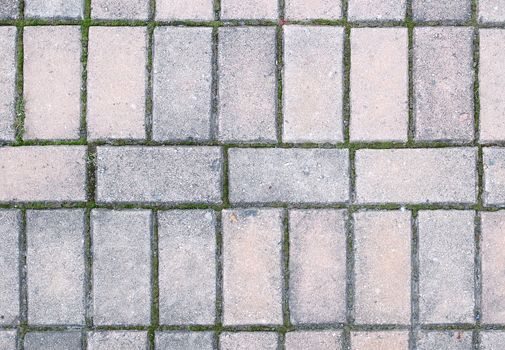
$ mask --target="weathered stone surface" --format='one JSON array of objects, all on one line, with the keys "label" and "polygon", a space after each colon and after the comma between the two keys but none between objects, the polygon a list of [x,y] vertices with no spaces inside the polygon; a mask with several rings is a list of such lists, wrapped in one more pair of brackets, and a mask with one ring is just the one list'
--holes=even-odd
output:
[{"label": "weathered stone surface", "polygon": [[349,0],[348,18],[353,21],[393,21],[391,20],[399,21],[404,20],[406,13],[406,0]]},{"label": "weathered stone surface", "polygon": [[[15,112],[15,97],[16,89],[15,85],[16,73],[16,28],[12,26],[7,26],[3,27],[0,27],[0,140],[10,141],[14,140],[15,134],[14,126]],[[0,5],[0,11],[2,11],[2,7]]]},{"label": "weathered stone surface", "polygon": [[[0,212],[0,236],[2,240],[2,244],[0,244],[0,284],[1,288],[0,297],[0,325],[13,325],[17,323],[19,312],[19,246],[20,214],[19,210],[3,209]],[[7,337],[8,333],[2,333]],[[6,347],[4,349],[12,349]]]},{"label": "weathered stone surface", "polygon": [[156,348],[159,349],[182,350],[198,349],[201,350],[210,350],[214,349],[213,344],[213,332],[166,332],[156,332]]},{"label": "weathered stone surface", "polygon": [[88,350],[143,350],[148,348],[148,341],[147,332],[141,331],[95,331],[88,334]]},{"label": "weathered stone surface", "polygon": [[278,349],[278,335],[273,332],[240,332],[232,333],[226,332],[220,335],[220,349],[223,350],[274,350]]}]

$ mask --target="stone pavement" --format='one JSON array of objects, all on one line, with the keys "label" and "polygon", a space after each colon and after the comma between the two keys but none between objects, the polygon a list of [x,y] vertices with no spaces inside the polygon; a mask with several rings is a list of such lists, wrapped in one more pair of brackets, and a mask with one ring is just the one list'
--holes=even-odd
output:
[{"label": "stone pavement", "polygon": [[250,349],[325,350],[504,350],[505,338],[505,0],[0,0],[0,350]]}]

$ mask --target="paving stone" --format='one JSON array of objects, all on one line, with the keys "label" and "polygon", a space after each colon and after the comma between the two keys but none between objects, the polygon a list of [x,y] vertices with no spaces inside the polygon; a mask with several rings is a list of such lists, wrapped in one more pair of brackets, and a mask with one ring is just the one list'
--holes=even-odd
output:
[{"label": "paving stone", "polygon": [[400,149],[358,150],[356,154],[356,197],[358,203],[474,203],[476,199],[476,150],[472,148],[439,148],[435,149]]},{"label": "paving stone", "polygon": [[350,21],[387,21],[385,20],[394,21],[401,21],[405,19],[406,13],[406,0],[349,0],[348,17]]},{"label": "paving stone", "polygon": [[237,210],[224,210],[222,214],[223,236],[223,324],[228,325],[267,324],[282,324],[282,275],[281,256],[283,229],[280,209],[241,209]]},{"label": "paving stone", "polygon": [[153,139],[158,141],[197,140],[208,140],[210,131],[211,98],[212,40],[212,28],[157,27],[155,31],[153,89]]},{"label": "paving stone", "polygon": [[[82,18],[84,9],[84,1],[80,0],[24,0],[24,13],[26,17],[47,18],[66,18],[75,19]],[[94,3],[96,0],[93,0]]]},{"label": "paving stone", "polygon": [[15,137],[14,122],[15,117],[16,71],[16,27],[4,26],[6,27],[0,27],[0,140],[12,141]]},{"label": "paving stone", "polygon": [[71,324],[84,324],[84,318],[84,248],[84,209],[71,209],[67,210],[27,210],[27,230],[27,275],[28,297],[28,323],[38,325]]},{"label": "paving stone", "polygon": [[471,0],[413,0],[412,7],[414,20],[421,21],[434,21],[469,20],[471,17]]},{"label": "paving stone", "polygon": [[482,322],[487,323],[505,323],[505,276],[502,271],[505,267],[505,254],[503,247],[505,244],[505,237],[502,232],[505,232],[505,211],[499,211],[497,212],[485,212],[481,213],[481,221],[482,243],[481,251],[482,267]]},{"label": "paving stone", "polygon": [[57,350],[81,350],[81,333],[78,331],[54,332],[29,332],[25,335],[24,350],[40,350],[44,349]]},{"label": "paving stone", "polygon": [[338,331],[297,331],[286,333],[286,342],[285,346],[286,350],[304,350],[308,349],[315,350],[341,350],[341,333]]},{"label": "paving stone", "polygon": [[1,330],[0,333],[0,350],[9,350],[16,349],[17,340],[16,337],[16,331],[12,330]]},{"label": "paving stone", "polygon": [[502,115],[505,115],[505,103],[503,99],[503,92],[505,88],[505,30],[501,29],[480,29],[480,49],[479,82],[480,106],[480,141],[483,142],[505,141],[505,120]]},{"label": "paving stone", "polygon": [[436,349],[451,350],[469,350],[473,349],[472,342],[472,332],[462,331],[429,332],[424,331],[419,333],[418,338],[418,350],[432,350]]},{"label": "paving stone", "polygon": [[230,27],[219,29],[219,37],[218,60],[219,64],[218,113],[218,131],[220,140],[237,142],[244,141],[256,141],[269,142],[276,141],[276,54],[275,50],[276,44],[275,27]]},{"label": "paving stone", "polygon": [[354,222],[355,240],[354,245],[355,267],[355,302],[354,307],[356,323],[373,324],[406,324],[410,323],[411,261],[411,217],[410,212],[402,211],[362,211],[354,214]]},{"label": "paving stone", "polygon": [[13,19],[18,17],[19,10],[18,9],[19,3],[18,5],[18,0],[0,0],[0,19]]},{"label": "paving stone", "polygon": [[221,203],[221,190],[222,158],[221,149],[217,147],[97,147],[97,201],[102,202],[119,202],[188,203]]},{"label": "paving stone", "polygon": [[274,350],[278,349],[278,334],[271,332],[240,332],[236,333],[224,332],[220,338],[220,350]]},{"label": "paving stone", "polygon": [[90,332],[88,336],[88,350],[143,350],[148,348],[148,341],[147,332],[141,331],[98,331],[96,332]]},{"label": "paving stone", "polygon": [[91,219],[93,250],[93,315],[95,325],[148,325],[150,321],[150,286],[151,264],[150,238],[151,212],[147,210],[122,210],[124,211],[93,209]]},{"label": "paving stone", "polygon": [[408,41],[406,28],[356,28],[351,30],[351,58],[350,97],[351,101],[350,138],[354,141],[406,141],[408,132]]},{"label": "paving stone", "polygon": [[230,200],[234,203],[274,203],[278,202],[291,203],[334,203],[345,202],[349,197],[348,160],[348,151],[341,149],[259,149],[231,148],[229,152],[229,176]]},{"label": "paving stone", "polygon": [[484,173],[484,203],[492,205],[501,205],[505,204],[505,148],[484,148],[483,151]]},{"label": "paving stone", "polygon": [[156,20],[213,20],[214,18],[213,0],[190,0],[186,1],[170,0],[157,0],[156,5]]},{"label": "paving stone", "polygon": [[283,142],[334,142],[343,141],[342,97],[342,75],[343,29],[338,27],[322,26],[284,26],[284,64],[283,87],[283,107],[284,111]]},{"label": "paving stone", "polygon": [[18,320],[19,308],[19,266],[18,262],[19,254],[18,238],[20,227],[20,212],[17,210],[2,209],[0,212],[0,237],[2,237],[2,244],[0,244],[0,266],[2,267],[0,271],[0,284],[2,288],[0,295],[0,325],[8,325],[16,324]]},{"label": "paving stone", "polygon": [[484,331],[480,333],[480,345],[482,350],[500,350],[503,346],[504,341],[505,343],[505,332],[501,331]]},{"label": "paving stone", "polygon": [[388,331],[374,332],[351,332],[351,342],[352,350],[404,350],[408,349],[408,332],[404,331]]},{"label": "paving stone", "polygon": [[91,27],[89,32],[88,73],[88,111],[87,115],[88,131],[88,139],[145,139],[145,111],[147,48],[146,27]]},{"label": "paving stone", "polygon": [[2,172],[2,186],[0,190],[0,202],[58,201],[86,201],[86,164],[85,157],[87,149],[83,146],[27,146],[25,147],[6,147],[0,148],[0,168]]},{"label": "paving stone", "polygon": [[505,0],[480,0],[478,4],[479,8],[479,17],[480,21],[486,23],[501,22],[505,22]]},{"label": "paving stone", "polygon": [[216,279],[216,260],[215,212],[208,210],[173,210],[175,211],[159,212],[158,216],[159,254],[159,311],[161,324],[214,324],[215,317]]},{"label": "paving stone", "polygon": [[194,349],[203,350],[213,350],[213,332],[156,332],[156,348],[159,349],[182,350],[190,350]]},{"label": "paving stone", "polygon": [[420,308],[420,322],[425,323],[472,323],[474,319],[474,260],[475,256],[474,227],[474,211],[452,211],[438,210],[436,211],[420,211],[418,216],[419,234],[419,255],[420,265],[419,282],[420,296],[419,300]]},{"label": "paving stone", "polygon": [[149,0],[93,0],[91,8],[91,17],[94,19],[107,19],[111,20],[118,19],[126,19],[147,20],[149,16]]},{"label": "paving stone", "polygon": [[277,19],[278,15],[278,6],[276,0],[221,0],[221,19]]},{"label": "paving stone", "polygon": [[292,323],[336,323],[345,321],[346,257],[346,246],[345,211],[329,209],[319,209],[317,210],[290,210],[289,215],[290,239],[290,258],[289,262],[290,272],[290,311]]},{"label": "paving stone", "polygon": [[413,71],[414,87],[415,136],[416,140],[433,141],[439,140],[460,141],[470,141],[474,139],[473,94],[473,56],[472,51],[473,29],[469,27],[426,27],[414,29],[414,64]]},{"label": "paving stone", "polygon": [[310,1],[300,0],[286,0],[285,5],[285,18],[289,20],[299,20],[322,19],[336,20],[341,18],[342,13],[341,8],[341,1],[337,0],[314,0]]},{"label": "paving stone", "polygon": [[81,37],[80,26],[34,26],[24,28],[24,100],[25,104],[24,139],[78,139],[80,130],[81,88]]}]

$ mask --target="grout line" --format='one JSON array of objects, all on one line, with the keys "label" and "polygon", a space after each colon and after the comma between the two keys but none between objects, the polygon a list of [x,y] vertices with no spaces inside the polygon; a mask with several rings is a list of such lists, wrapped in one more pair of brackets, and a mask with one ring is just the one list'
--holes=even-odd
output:
[{"label": "grout line", "polygon": [[26,263],[27,255],[27,243],[26,220],[26,210],[21,210],[19,218],[19,235],[18,239],[19,249],[19,290],[19,326],[18,349],[24,350],[24,338],[28,328],[28,303],[27,296],[28,298],[27,283],[27,267]]},{"label": "grout line", "polygon": [[215,26],[212,30],[212,43],[211,66],[211,96],[210,127],[210,134],[209,134],[211,142],[217,142],[219,139],[219,107],[218,103],[219,85],[219,74],[218,59],[219,31]]},{"label": "grout line", "polygon": [[283,350],[285,347],[285,342],[286,334],[291,328],[291,320],[289,300],[290,294],[289,295],[290,285],[290,272],[289,268],[290,252],[290,236],[289,213],[287,209],[283,209],[282,214],[282,228],[283,232],[282,237],[282,277],[283,281],[282,294],[282,304],[283,324],[283,328],[280,332],[280,345]]},{"label": "grout line", "polygon": [[474,350],[478,350],[480,347],[480,335],[478,330],[482,327],[481,318],[482,311],[481,307],[482,301],[482,278],[481,243],[481,237],[482,233],[481,228],[481,216],[479,211],[475,211],[475,231],[474,235],[475,243],[474,250],[475,248],[474,263],[474,302],[475,300],[474,309],[474,320],[476,327],[472,335],[472,342]]},{"label": "grout line", "polygon": [[85,268],[85,284],[84,288],[85,296],[85,328],[89,329],[93,328],[93,320],[92,316],[93,308],[92,290],[93,284],[93,265],[92,242],[91,213],[92,209],[87,208],[85,214],[85,221],[84,244]]},{"label": "grout line", "polygon": [[149,11],[147,25],[147,51],[146,74],[145,119],[145,138],[148,142],[152,140],[153,132],[153,63],[154,41],[154,32],[155,28],[154,24],[156,12],[156,5],[155,0],[149,0]]},{"label": "grout line", "polygon": [[23,140],[25,116],[24,95],[24,26],[17,26],[16,37],[16,69],[15,82],[16,86],[15,109],[14,127],[15,135],[15,142],[22,142]]},{"label": "grout line", "polygon": [[419,268],[420,264],[419,257],[419,237],[418,214],[418,210],[413,210],[411,213],[411,316],[409,338],[409,349],[413,350],[417,349],[417,338],[420,327],[419,320]]},{"label": "grout line", "polygon": [[283,27],[286,22],[285,17],[285,0],[278,0],[278,16],[276,28],[276,44],[275,48],[276,62],[276,89],[277,93],[276,106],[276,132],[277,144],[283,144],[284,113],[283,106],[284,106],[283,87],[284,52],[284,38]]},{"label": "grout line", "polygon": [[412,145],[415,141],[415,129],[416,125],[415,118],[415,114],[414,107],[415,109],[414,92],[414,24],[413,17],[412,0],[407,0],[406,13],[406,19],[408,34],[408,127],[407,144]]},{"label": "grout line", "polygon": [[222,180],[222,208],[226,208],[230,207],[229,196],[229,151],[228,147],[224,146],[222,150],[222,156],[223,160],[222,165],[222,176],[221,174]]},{"label": "grout line", "polygon": [[149,345],[151,350],[155,350],[155,332],[159,325],[159,254],[158,215],[158,211],[154,209],[151,213],[151,321],[148,330]]},{"label": "grout line", "polygon": [[223,216],[222,211],[218,211],[215,213],[216,223],[216,261],[215,259],[216,267],[216,282],[215,289],[216,287],[215,312],[215,335],[214,344],[216,349],[219,349],[220,343],[220,338],[221,330],[223,322],[223,262],[222,258],[223,248]]}]

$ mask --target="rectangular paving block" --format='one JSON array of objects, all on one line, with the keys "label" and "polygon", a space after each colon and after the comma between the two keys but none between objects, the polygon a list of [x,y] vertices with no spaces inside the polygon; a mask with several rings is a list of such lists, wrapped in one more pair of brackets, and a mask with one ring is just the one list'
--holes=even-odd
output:
[{"label": "rectangular paving block", "polygon": [[143,331],[96,331],[88,333],[88,350],[143,350],[148,348],[149,341],[148,340],[147,332]]},{"label": "rectangular paving block", "polygon": [[473,81],[474,77],[472,45],[473,37],[473,29],[469,27],[424,27],[414,29],[413,72],[415,131],[415,138],[419,141],[472,141],[474,137],[473,96]]},{"label": "rectangular paving block", "polygon": [[480,333],[480,350],[498,350],[502,348],[505,341],[505,331],[496,331],[484,331]]},{"label": "rectangular paving block", "polygon": [[339,203],[347,201],[349,195],[348,162],[348,151],[341,149],[285,149],[275,148],[265,149],[247,149],[231,148],[229,152],[229,177],[230,201],[236,203],[274,203],[278,202],[291,203]]},{"label": "rectangular paving block", "polygon": [[16,27],[6,26],[4,27],[0,27],[0,140],[10,141],[14,140],[15,136],[14,123],[16,112],[15,113],[16,83]]},{"label": "rectangular paving block", "polygon": [[102,202],[118,202],[139,203],[143,202],[162,203],[221,203],[221,198],[222,153],[219,147],[138,147],[134,146],[122,147],[105,147],[97,147],[97,201]]},{"label": "rectangular paving block", "polygon": [[368,331],[364,332],[351,332],[351,350],[408,350],[408,341],[409,335],[407,331]]},{"label": "rectangular paving block", "polygon": [[483,197],[485,204],[494,205],[505,205],[505,148],[484,148],[483,151],[484,175],[484,190]]},{"label": "rectangular paving block", "polygon": [[485,212],[481,213],[481,221],[482,243],[481,248],[482,270],[482,321],[485,323],[505,323],[505,276],[503,273],[505,266],[505,252],[503,248],[505,244],[505,235],[502,233],[505,232],[505,211],[499,211],[497,212]]},{"label": "rectangular paving block", "polygon": [[423,331],[418,334],[417,345],[417,350],[432,350],[436,349],[451,350],[466,350],[473,349],[472,342],[472,332],[466,331],[441,331],[437,332],[433,331]]},{"label": "rectangular paving block", "polygon": [[2,171],[2,186],[0,190],[0,202],[60,201],[86,201],[86,148],[82,146],[26,146],[24,147],[6,147],[0,148],[0,167]]},{"label": "rectangular paving block", "polygon": [[276,19],[278,16],[278,0],[221,0],[221,18],[226,20],[231,19]]},{"label": "rectangular paving block", "polygon": [[186,1],[172,0],[156,0],[156,20],[213,20],[214,18],[213,0],[190,0]]},{"label": "rectangular paving block", "polygon": [[283,142],[318,142],[318,143],[343,141],[342,99],[343,45],[344,34],[342,28],[326,26],[284,26],[284,52],[283,93]]},{"label": "rectangular paving block", "polygon": [[91,27],[89,31],[89,38],[87,90],[87,115],[88,139],[94,140],[101,139],[145,139],[146,74],[147,54],[147,32],[145,27]]},{"label": "rectangular paving block", "polygon": [[346,257],[346,246],[345,211],[329,209],[316,209],[314,210],[290,210],[289,215],[289,225],[290,257],[289,261],[290,279],[289,297],[291,321],[295,324],[318,323],[336,323],[345,321]]},{"label": "rectangular paving block", "polygon": [[251,350],[255,349],[268,350],[278,350],[278,335],[273,332],[239,332],[233,333],[229,332],[225,332],[220,335],[220,350]]},{"label": "rectangular paving block", "polygon": [[430,149],[389,149],[367,150],[363,149],[356,152],[356,193],[357,203],[474,203],[476,199],[476,150],[472,148],[435,148]]},{"label": "rectangular paving block", "polygon": [[285,0],[285,18],[289,20],[299,20],[322,19],[336,20],[341,18],[342,13],[340,0],[314,0],[310,1],[302,0]]},{"label": "rectangular paving block", "polygon": [[[480,107],[480,142],[492,142],[505,141],[505,109],[505,102],[503,98],[503,92],[505,88],[505,29],[483,29],[480,30],[479,85]],[[505,1],[503,7],[505,10]]]},{"label": "rectangular paving block", "polygon": [[176,210],[158,212],[159,282],[159,311],[160,323],[169,325],[180,324],[214,324],[216,303],[216,256],[215,213],[209,210]]},{"label": "rectangular paving block", "polygon": [[69,324],[79,325],[84,323],[84,276],[85,272],[84,249],[84,209],[69,209],[67,210],[28,210],[26,216],[27,254],[28,320],[29,324],[42,325]]},{"label": "rectangular paving block", "polygon": [[151,289],[150,285],[151,277],[151,212],[147,210],[110,210],[94,209],[91,214],[91,220],[93,260],[93,319],[95,325],[148,325],[150,321]]},{"label": "rectangular paving block", "polygon": [[420,322],[425,323],[472,323],[474,318],[474,263],[475,253],[474,230],[474,211],[452,211],[438,210],[436,211],[420,211],[418,216],[419,254],[419,294]]},{"label": "rectangular paving block", "polygon": [[286,333],[285,348],[287,350],[304,350],[308,349],[329,350],[341,350],[342,348],[341,331],[295,331]]},{"label": "rectangular paving block", "polygon": [[157,27],[154,34],[153,91],[153,139],[158,141],[197,140],[208,140],[210,131],[212,68],[212,28],[207,28]]},{"label": "rectangular paving block", "polygon": [[213,344],[213,332],[166,332],[156,332],[155,344],[157,349],[184,350],[196,349],[203,350],[210,350],[214,349]]},{"label": "rectangular paving block", "polygon": [[282,274],[282,243],[283,229],[280,209],[240,209],[222,211],[223,241],[223,321],[224,325],[273,324],[282,324],[282,287],[283,283]]},{"label": "rectangular paving block", "polygon": [[351,49],[350,102],[351,106],[350,129],[350,137],[352,141],[406,141],[408,132],[408,41],[406,28],[353,28],[351,32]]},{"label": "rectangular paving block", "polygon": [[[84,10],[84,1],[80,0],[24,0],[24,13],[26,17],[39,18],[60,18],[77,19],[82,18]],[[97,0],[93,0],[94,3]]]},{"label": "rectangular paving block", "polygon": [[481,22],[486,23],[492,23],[505,22],[505,0],[481,0],[478,2],[479,12],[479,18]]},{"label": "rectangular paving block", "polygon": [[246,142],[258,141],[267,142],[276,141],[276,49],[276,38],[275,27],[230,27],[228,28],[219,28],[218,68],[218,137],[221,141]]},{"label": "rectangular paving block", "polygon": [[14,19],[18,17],[19,9],[19,5],[18,0],[0,0],[0,19]]},{"label": "rectangular paving block", "polygon": [[113,20],[117,19],[140,20],[148,20],[150,9],[150,0],[93,0],[91,8],[91,17],[94,19],[100,19]]},{"label": "rectangular paving block", "polygon": [[405,19],[406,14],[407,0],[349,0],[348,5],[348,18],[352,21],[401,21]]},{"label": "rectangular paving block", "polygon": [[469,20],[471,16],[471,0],[413,0],[412,7],[414,20],[419,21],[462,21]]},{"label": "rectangular paving block", "polygon": [[20,213],[18,210],[2,209],[0,212],[0,236],[2,239],[2,244],[0,244],[0,264],[1,268],[0,279],[0,284],[2,287],[2,291],[0,294],[0,325],[11,325],[16,324],[18,320],[19,310],[19,248]]},{"label": "rectangular paving block", "polygon": [[0,350],[9,350],[16,349],[17,340],[16,337],[16,331],[14,330],[0,330]]},{"label": "rectangular paving block", "polygon": [[39,350],[43,349],[60,350],[81,350],[81,332],[77,331],[70,331],[60,332],[46,331],[44,332],[29,332],[25,335],[24,342],[24,350]]},{"label": "rectangular paving block", "polygon": [[354,310],[356,323],[373,324],[389,323],[404,324],[409,324],[411,312],[410,304],[411,282],[411,213],[406,211],[361,211],[354,214],[354,230],[355,238],[354,245],[355,267],[355,299]]},{"label": "rectangular paving block", "polygon": [[81,31],[79,26],[34,26],[24,28],[24,98],[25,104],[24,139],[78,139],[80,130],[81,88]]}]

